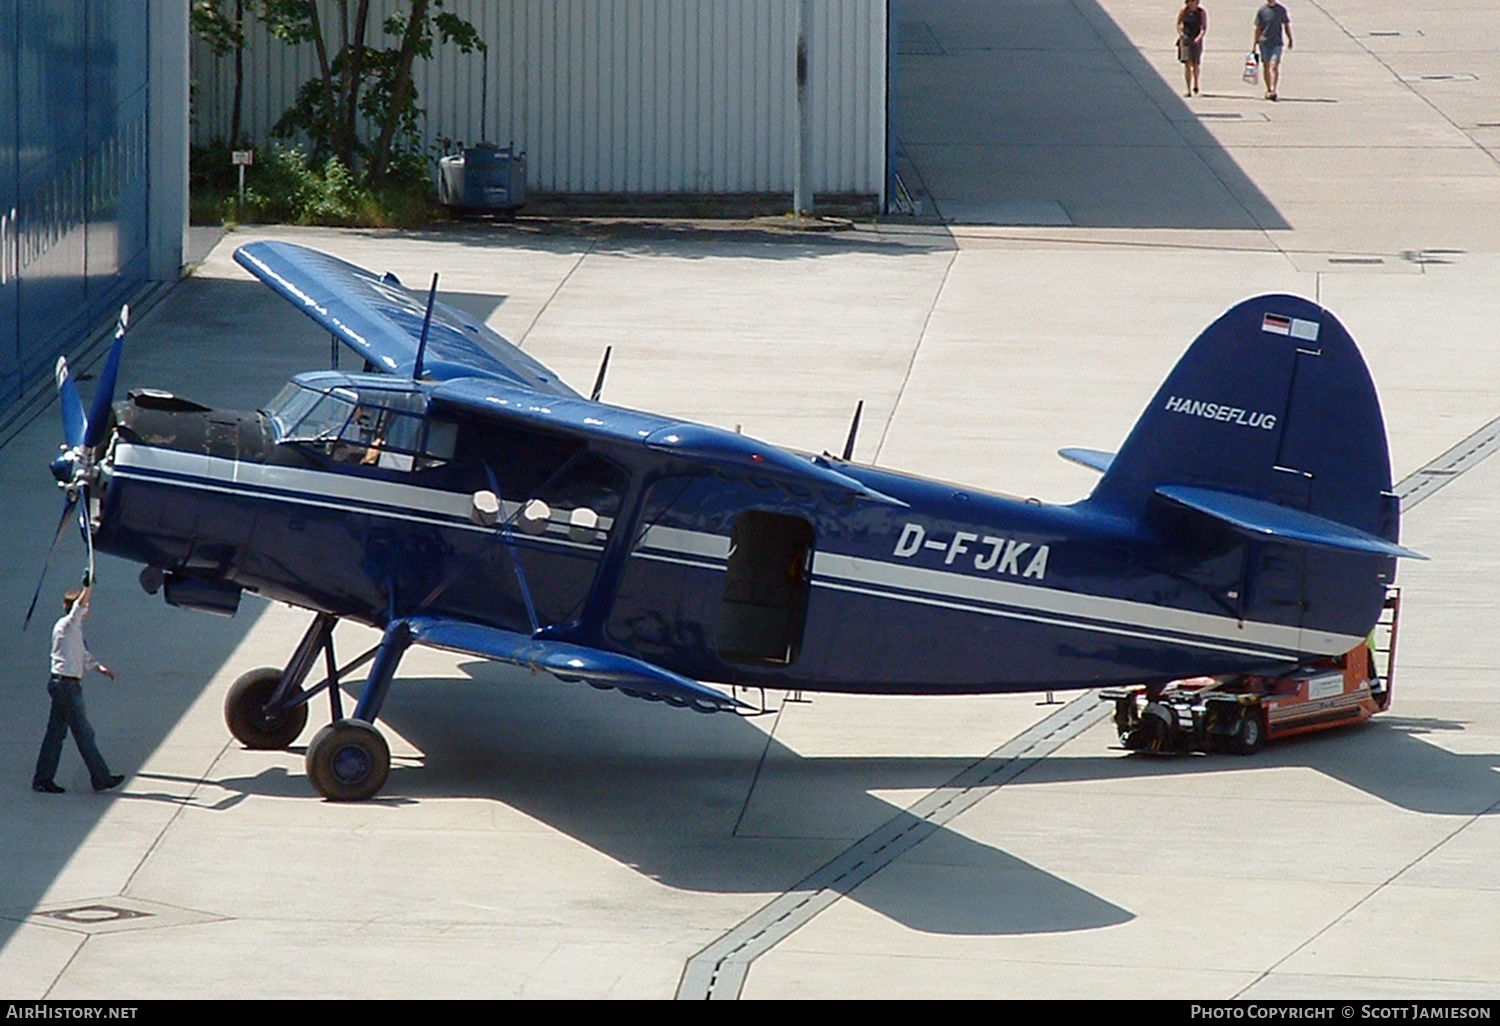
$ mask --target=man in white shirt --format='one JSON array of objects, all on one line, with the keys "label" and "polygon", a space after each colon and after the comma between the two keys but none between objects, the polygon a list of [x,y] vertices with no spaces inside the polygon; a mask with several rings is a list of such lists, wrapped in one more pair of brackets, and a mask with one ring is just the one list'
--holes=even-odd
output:
[{"label": "man in white shirt", "polygon": [[82,694],[81,679],[85,670],[94,669],[113,680],[113,671],[92,656],[84,643],[82,625],[88,615],[91,587],[68,592],[63,599],[65,615],[55,622],[52,632],[51,669],[48,690],[51,700],[51,712],[32,782],[32,790],[44,793],[64,793],[53,779],[59,764],[64,736],[69,729],[89,770],[93,788],[98,792],[117,787],[125,777],[112,774],[96,745],[93,730],[87,719]]}]

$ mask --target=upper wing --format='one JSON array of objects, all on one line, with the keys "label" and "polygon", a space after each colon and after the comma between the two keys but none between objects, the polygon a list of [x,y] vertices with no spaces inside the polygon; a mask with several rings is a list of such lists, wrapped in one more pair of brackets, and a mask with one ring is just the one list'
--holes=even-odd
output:
[{"label": "upper wing", "polygon": [[[266,241],[239,246],[234,259],[381,371],[410,377],[414,368],[426,309],[426,297],[412,293],[392,274],[381,276],[324,253],[289,243]],[[437,381],[460,377],[487,377],[550,395],[578,398],[578,394],[560,381],[557,375],[475,319],[437,302],[433,310],[423,362],[423,377]]]}]

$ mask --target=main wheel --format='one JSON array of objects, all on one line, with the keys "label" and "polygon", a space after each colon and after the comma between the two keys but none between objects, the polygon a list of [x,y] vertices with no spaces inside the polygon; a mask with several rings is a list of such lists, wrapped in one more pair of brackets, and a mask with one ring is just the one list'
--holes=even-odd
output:
[{"label": "main wheel", "polygon": [[326,798],[333,801],[361,801],[372,797],[379,792],[387,779],[390,767],[390,754],[388,744],[378,730],[370,724],[360,720],[342,719],[322,728],[314,737],[307,750],[305,759],[307,774],[315,789]]},{"label": "main wheel", "polygon": [[281,671],[274,668],[261,668],[244,673],[232,684],[226,697],[224,710],[226,723],[232,735],[247,748],[255,750],[279,750],[287,748],[304,730],[308,717],[308,709],[305,703],[286,709],[271,711],[265,707],[281,682]]},{"label": "main wheel", "polygon": [[1264,721],[1259,710],[1252,707],[1246,709],[1242,712],[1239,725],[1233,737],[1233,746],[1236,753],[1242,755],[1251,755],[1256,753],[1263,744],[1265,733]]}]

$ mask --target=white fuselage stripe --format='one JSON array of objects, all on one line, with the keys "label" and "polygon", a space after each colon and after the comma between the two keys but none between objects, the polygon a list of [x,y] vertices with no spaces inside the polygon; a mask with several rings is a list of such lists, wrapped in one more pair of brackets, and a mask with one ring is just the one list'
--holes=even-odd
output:
[{"label": "white fuselage stripe", "polygon": [[1067,628],[1156,641],[1168,641],[1194,647],[1274,659],[1285,659],[1287,653],[1234,646],[1199,638],[1169,636],[1112,624],[1089,623],[966,603],[947,601],[925,596],[907,595],[814,579],[813,586],[917,604],[956,610],[1001,618],[1019,620]]},{"label": "white fuselage stripe", "polygon": [[[813,585],[924,605],[937,605],[995,615],[1274,658],[1307,651],[1332,655],[1344,653],[1359,643],[1360,637],[1309,631],[1293,626],[1263,623],[1157,605],[974,576],[822,551],[813,556]],[[644,544],[661,552],[636,554],[723,571],[723,564],[702,564],[702,557],[726,559],[731,543],[725,536],[655,526],[646,532]],[[688,556],[689,560],[671,560],[666,553]]]},{"label": "white fuselage stripe", "polygon": [[[113,475],[118,478],[330,510],[432,525],[489,535],[497,533],[498,527],[477,525],[469,519],[470,495],[321,471],[275,466],[123,443],[116,446]],[[546,534],[538,536],[519,532],[520,539],[587,551],[599,551],[603,545],[553,536],[568,532],[568,524],[549,520]],[[505,501],[501,511],[504,519],[513,519],[522,504]],[[603,535],[613,519],[600,517],[599,532]]]}]

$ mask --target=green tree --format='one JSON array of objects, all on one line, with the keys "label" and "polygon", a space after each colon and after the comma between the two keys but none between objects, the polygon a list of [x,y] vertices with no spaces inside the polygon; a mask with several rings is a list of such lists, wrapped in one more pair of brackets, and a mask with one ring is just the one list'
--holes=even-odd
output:
[{"label": "green tree", "polygon": [[207,43],[214,54],[221,59],[232,54],[234,78],[231,123],[228,145],[233,149],[239,146],[242,127],[243,87],[243,56],[246,40],[244,29],[247,2],[253,6],[254,0],[193,0],[190,10],[192,30]]},{"label": "green tree", "polygon": [[[395,42],[382,48],[371,44],[371,0],[342,0],[320,4],[313,0],[259,0],[259,16],[277,38],[291,45],[310,43],[316,54],[318,74],[300,86],[294,103],[273,128],[273,135],[285,138],[304,131],[312,141],[314,159],[333,155],[351,169],[362,166],[367,180],[376,189],[384,184],[393,156],[411,145],[422,113],[412,78],[415,60],[431,58],[435,41],[457,46],[464,54],[487,49],[473,24],[443,9],[443,0],[406,0],[403,11],[386,17],[377,31]],[[374,127],[373,140],[360,139],[361,115]]]}]

